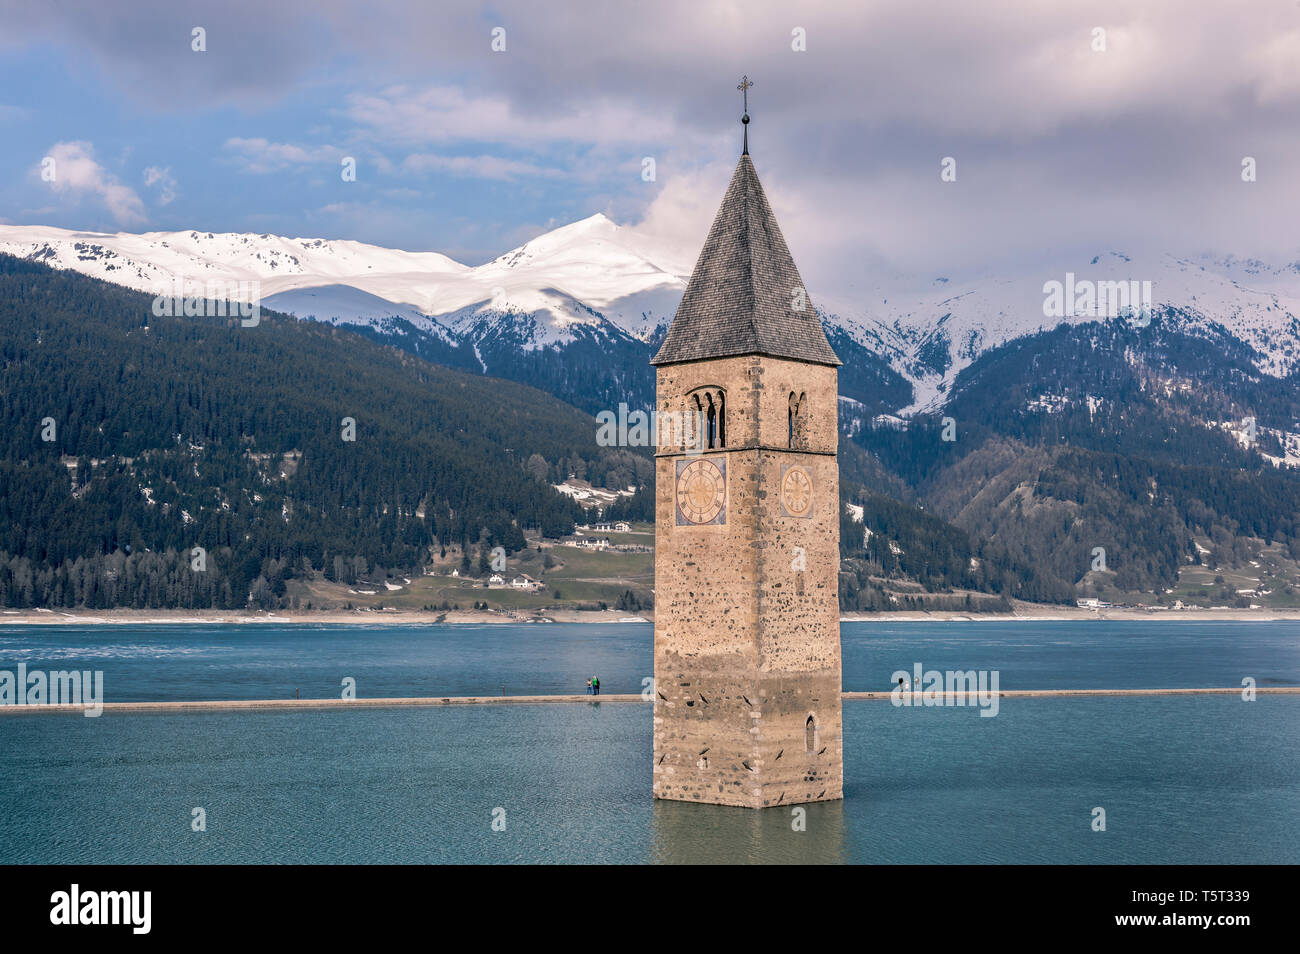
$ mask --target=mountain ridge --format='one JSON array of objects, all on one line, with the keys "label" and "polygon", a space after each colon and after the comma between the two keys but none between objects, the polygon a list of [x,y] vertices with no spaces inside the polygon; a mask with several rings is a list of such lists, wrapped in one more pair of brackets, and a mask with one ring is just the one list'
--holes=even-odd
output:
[{"label": "mountain ridge", "polygon": [[[479,266],[463,265],[440,253],[396,250],[351,241],[212,232],[91,233],[36,226],[0,226],[0,251],[155,293],[178,275],[195,281],[260,282],[263,306],[302,318],[368,328],[370,335],[448,364],[511,377],[506,369],[552,363],[546,355],[530,358],[522,353],[552,350],[560,361],[568,348],[600,341],[631,364],[662,339],[686,287],[693,259],[599,213],[549,231]],[[1107,314],[1047,314],[1046,283],[1149,282],[1153,307],[1176,308],[1188,334],[1227,335],[1253,350],[1251,362],[1260,372],[1282,379],[1300,366],[1300,262],[1278,266],[1250,258],[1164,255],[1144,260],[1108,251],[1050,270],[955,281],[942,277],[901,291],[877,288],[855,301],[815,294],[819,317],[846,364],[861,365],[887,396],[875,409],[905,417],[942,407],[962,370],[999,345],[1058,327],[1106,320]],[[627,397],[644,405],[652,399],[652,378],[647,374],[634,381]],[[592,410],[594,396],[575,392],[558,395]],[[601,379],[594,389],[608,393],[614,382]],[[394,319],[407,325],[395,332],[386,329]]]}]

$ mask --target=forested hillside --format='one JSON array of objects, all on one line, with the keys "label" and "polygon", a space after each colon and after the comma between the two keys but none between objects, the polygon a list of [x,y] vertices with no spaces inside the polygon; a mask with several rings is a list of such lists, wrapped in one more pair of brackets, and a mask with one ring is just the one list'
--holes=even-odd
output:
[{"label": "forested hillside", "polygon": [[[852,421],[848,430],[880,471],[858,464],[858,473],[873,473],[872,486],[919,507],[969,536],[970,545],[953,547],[940,535],[929,541],[906,526],[894,538],[919,580],[929,575],[935,586],[965,585],[954,554],[970,552],[985,565],[1010,569],[1030,599],[1094,595],[1121,598],[1147,593],[1153,602],[1178,589],[1191,567],[1216,580],[1215,592],[1197,591],[1201,601],[1243,605],[1258,597],[1294,603],[1300,531],[1300,380],[1261,374],[1249,347],[1214,328],[1191,329],[1177,309],[1164,309],[1144,328],[1122,320],[1067,327],[1015,340],[987,352],[957,376],[952,393],[940,410],[908,420]],[[1225,587],[1222,571],[1239,569],[1259,586]],[[888,573],[890,558],[868,550],[854,552]],[[903,493],[888,487],[888,474],[900,481]],[[987,588],[1002,592],[993,578]]]},{"label": "forested hillside", "polygon": [[593,418],[534,388],[437,366],[338,328],[264,313],[255,328],[231,318],[154,317],[150,297],[78,275],[0,255],[0,603],[9,606],[213,606],[276,605],[287,578],[315,570],[334,578],[416,569],[434,552],[457,546],[524,546],[524,529],[555,535],[570,532],[579,509],[549,485],[576,471],[600,485],[635,486],[650,471],[646,457],[596,446]]},{"label": "forested hillside", "polygon": [[[571,532],[582,511],[552,486],[575,476],[595,486],[644,489],[605,507],[605,520],[653,520],[653,468],[649,452],[598,447],[593,417],[541,389],[435,364],[351,330],[264,312],[255,328],[226,317],[155,317],[147,296],[76,274],[0,255],[0,604],[11,607],[279,607],[291,578],[317,577],[346,584],[415,572],[451,551],[480,567],[493,546],[519,551],[528,531],[554,538]],[[1166,594],[1239,605],[1254,598],[1291,599],[1300,554],[1300,429],[1300,381],[1262,375],[1248,346],[1211,328],[1188,331],[1177,312],[1163,312],[1145,329],[1120,321],[1059,328],[990,349],[959,374],[942,408],[904,421],[874,415],[911,392],[879,359],[842,369],[842,441],[841,605],[846,609],[928,608],[1001,609],[1012,599],[1065,603],[1081,595]],[[572,368],[559,352],[518,353],[537,364],[525,375],[587,407],[642,391],[653,376],[630,351],[601,364],[594,338]]]},{"label": "forested hillside", "polygon": [[[840,534],[841,555],[840,602],[844,610],[880,610],[937,608],[958,609],[1009,609],[1010,598],[1041,602],[1064,602],[1073,598],[1073,589],[1051,574],[1041,574],[1031,564],[1013,557],[1003,548],[912,505],[881,494],[858,490],[847,497],[851,502],[841,517]],[[956,592],[991,595],[993,600],[959,597],[951,600],[942,596]]]}]

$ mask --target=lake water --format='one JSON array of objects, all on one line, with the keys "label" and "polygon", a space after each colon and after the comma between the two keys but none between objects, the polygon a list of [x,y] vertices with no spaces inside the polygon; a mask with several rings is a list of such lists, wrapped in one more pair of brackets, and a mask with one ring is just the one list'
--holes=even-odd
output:
[{"label": "lake water", "polygon": [[[1003,699],[995,719],[964,708],[901,708],[875,701],[845,702],[845,801],[807,807],[806,831],[792,831],[791,813],[653,802],[650,792],[651,709],[634,703],[401,709],[11,716],[0,718],[0,863],[329,862],[654,862],[727,861],[803,862],[1300,863],[1300,696],[1262,696],[1248,704],[1237,696]],[[0,669],[103,669],[107,701],[335,696],[345,675],[367,696],[573,692],[594,672],[607,692],[638,692],[651,670],[649,625],[432,626],[428,627],[222,626],[0,627]],[[894,669],[998,669],[1003,689],[1235,686],[1249,675],[1261,686],[1300,684],[1300,623],[1126,623],[1080,622],[844,623],[845,689],[883,689]],[[195,806],[206,811],[207,832],[190,830]],[[1107,831],[1091,830],[1093,808],[1106,809]]]},{"label": "lake water", "polygon": [[[249,699],[340,696],[343,678],[356,679],[357,695],[379,697],[521,694],[582,693],[586,678],[599,675],[604,693],[641,693],[643,679],[652,675],[652,627],[648,624],[497,624],[417,626],[352,626],[245,624],[131,626],[0,626],[0,670],[26,662],[29,669],[102,669],[108,701]],[[1251,675],[1259,685],[1300,685],[1300,622],[1261,623],[957,621],[901,623],[847,622],[841,625],[845,690],[888,689],[892,672],[922,663],[926,669],[999,670],[1001,689],[1227,687]]]}]

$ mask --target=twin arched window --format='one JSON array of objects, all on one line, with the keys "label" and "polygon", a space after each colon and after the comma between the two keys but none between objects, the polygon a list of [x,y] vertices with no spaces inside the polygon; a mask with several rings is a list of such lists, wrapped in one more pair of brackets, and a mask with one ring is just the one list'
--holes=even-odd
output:
[{"label": "twin arched window", "polygon": [[788,407],[788,448],[803,448],[806,443],[806,419],[805,408],[806,392],[796,393],[792,391],[789,396]]},{"label": "twin arched window", "polygon": [[[727,422],[725,389],[714,386],[708,386],[691,391],[687,397],[687,414],[694,419],[693,439],[699,449],[718,449],[726,447],[726,426]],[[788,402],[788,448],[803,449],[807,447],[807,426],[806,393],[790,391]]]},{"label": "twin arched window", "polygon": [[726,413],[725,390],[715,387],[697,389],[688,396],[688,411],[695,415],[697,441],[701,449],[717,449],[726,447]]}]

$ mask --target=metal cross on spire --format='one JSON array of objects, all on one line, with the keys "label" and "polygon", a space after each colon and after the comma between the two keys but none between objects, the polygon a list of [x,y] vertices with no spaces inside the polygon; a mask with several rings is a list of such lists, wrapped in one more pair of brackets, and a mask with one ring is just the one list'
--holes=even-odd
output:
[{"label": "metal cross on spire", "polygon": [[744,145],[743,154],[748,155],[747,127],[750,120],[748,113],[747,100],[747,93],[749,88],[753,87],[754,83],[749,80],[747,75],[743,75],[741,83],[737,87],[743,94],[744,111],[741,120],[744,127]]}]

